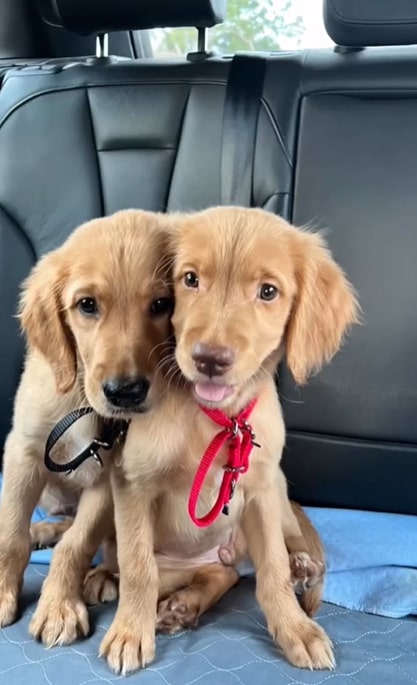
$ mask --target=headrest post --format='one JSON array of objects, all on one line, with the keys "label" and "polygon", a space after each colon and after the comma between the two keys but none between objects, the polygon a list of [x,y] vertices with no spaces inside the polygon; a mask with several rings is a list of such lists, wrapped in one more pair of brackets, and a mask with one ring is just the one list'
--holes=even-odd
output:
[{"label": "headrest post", "polygon": [[213,52],[207,50],[208,44],[207,27],[196,27],[198,32],[198,36],[197,51],[193,52],[187,54],[187,60],[197,62],[206,60],[213,56]]},{"label": "headrest post", "polygon": [[197,49],[198,53],[207,53],[207,29],[204,27],[197,27],[198,35],[198,45]]},{"label": "headrest post", "polygon": [[108,37],[108,33],[100,33],[96,38],[96,58],[108,58],[109,54]]},{"label": "headrest post", "polygon": [[343,54],[347,54],[356,52],[360,52],[366,49],[364,47],[354,46],[349,46],[335,45],[334,50],[335,53]]}]

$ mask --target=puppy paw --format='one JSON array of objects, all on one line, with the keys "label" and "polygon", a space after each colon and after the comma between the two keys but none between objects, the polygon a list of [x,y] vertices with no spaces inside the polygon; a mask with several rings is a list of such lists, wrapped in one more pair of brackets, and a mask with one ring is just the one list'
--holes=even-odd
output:
[{"label": "puppy paw", "polygon": [[23,583],[23,576],[24,570],[28,562],[30,554],[30,542],[29,537],[22,536],[18,539],[12,539],[12,547],[10,544],[10,539],[6,542],[0,538],[0,628],[10,625],[16,620],[18,612],[18,602],[20,593]]},{"label": "puppy paw", "polygon": [[0,629],[11,624],[16,620],[18,609],[18,595],[19,593],[17,588],[6,587],[0,583]]},{"label": "puppy paw", "polygon": [[193,628],[197,626],[200,608],[198,602],[195,601],[190,592],[185,589],[174,593],[166,599],[158,603],[157,622],[156,626],[158,632],[169,634],[173,634],[184,629]]},{"label": "puppy paw", "polygon": [[283,623],[282,618],[280,624],[280,630],[272,628],[271,632],[276,642],[281,648],[289,662],[294,666],[299,668],[323,670],[327,669],[330,670],[335,667],[335,662],[332,643],[322,627],[307,617],[302,617],[304,618],[290,625]]},{"label": "puppy paw", "polygon": [[60,646],[72,644],[79,636],[87,637],[89,630],[89,621],[87,608],[82,600],[76,597],[65,599],[42,597],[30,623],[29,630],[32,637],[42,642],[46,647],[50,648],[58,645]]},{"label": "puppy paw", "polygon": [[289,555],[291,574],[291,579],[294,590],[297,594],[303,593],[306,589],[311,588],[323,582],[325,571],[325,566],[322,562],[312,559],[308,553],[304,552],[296,552]]},{"label": "puppy paw", "polygon": [[134,627],[129,626],[129,622],[116,617],[105,636],[100,646],[99,655],[105,658],[111,670],[118,674],[126,675],[145,667],[153,661],[155,653],[155,626],[154,621],[150,622],[146,629],[139,619],[134,622]]},{"label": "puppy paw", "polygon": [[88,572],[85,578],[83,592],[84,600],[87,605],[96,605],[102,603],[112,602],[118,598],[118,581],[115,575],[102,566],[98,566]]},{"label": "puppy paw", "polygon": [[32,550],[42,549],[52,547],[58,543],[66,529],[65,522],[50,523],[48,522],[38,522],[30,525],[31,546]]}]

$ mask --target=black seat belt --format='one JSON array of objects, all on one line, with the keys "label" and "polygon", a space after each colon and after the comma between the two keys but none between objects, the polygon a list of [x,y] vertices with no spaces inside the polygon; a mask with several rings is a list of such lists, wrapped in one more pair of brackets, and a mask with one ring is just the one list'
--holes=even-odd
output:
[{"label": "black seat belt", "polygon": [[226,94],[223,125],[221,169],[221,205],[237,205],[251,207],[253,199],[253,171],[259,110],[261,100],[266,69],[266,59],[256,55],[234,55],[230,68]]}]

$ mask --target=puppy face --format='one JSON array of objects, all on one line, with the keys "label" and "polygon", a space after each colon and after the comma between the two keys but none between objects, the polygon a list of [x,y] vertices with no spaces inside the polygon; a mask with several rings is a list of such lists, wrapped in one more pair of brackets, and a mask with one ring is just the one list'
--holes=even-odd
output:
[{"label": "puppy face", "polygon": [[129,417],[132,413],[146,411],[155,393],[153,381],[159,364],[167,351],[172,305],[167,260],[168,232],[167,221],[163,216],[129,209],[107,218],[94,220],[78,228],[62,247],[42,258],[24,284],[20,313],[21,323],[30,347],[38,349],[49,362],[54,372],[58,391],[65,394],[79,381],[89,403],[103,417]]},{"label": "puppy face", "polygon": [[339,266],[335,263],[320,237],[297,229],[278,217],[258,209],[216,208],[179,219],[174,248],[175,311],[173,321],[177,343],[176,357],[183,374],[192,384],[198,400],[209,406],[227,406],[266,373],[272,372],[285,349],[290,370],[298,383],[304,383],[311,371],[316,370],[339,350],[346,328],[357,320],[358,307],[351,287]]}]

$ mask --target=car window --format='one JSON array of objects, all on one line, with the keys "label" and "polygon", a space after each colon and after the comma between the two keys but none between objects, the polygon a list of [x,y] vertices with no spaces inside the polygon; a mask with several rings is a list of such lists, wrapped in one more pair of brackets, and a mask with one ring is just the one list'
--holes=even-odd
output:
[{"label": "car window", "polygon": [[[271,51],[326,47],[333,45],[324,28],[322,16],[322,0],[229,0],[226,21],[222,24],[209,30],[209,48],[220,54],[230,54],[239,51]],[[165,57],[183,55],[196,49],[196,32],[194,28],[156,29],[149,32],[153,54],[160,57]]]}]

